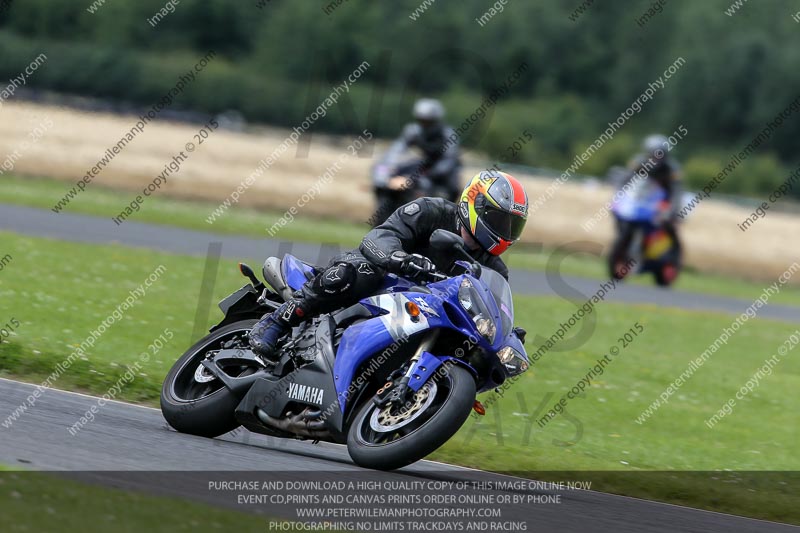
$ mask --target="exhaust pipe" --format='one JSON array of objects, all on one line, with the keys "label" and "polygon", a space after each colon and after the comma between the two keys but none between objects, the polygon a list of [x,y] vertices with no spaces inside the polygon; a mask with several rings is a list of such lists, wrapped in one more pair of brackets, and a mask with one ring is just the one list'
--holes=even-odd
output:
[{"label": "exhaust pipe", "polygon": [[282,431],[300,436],[318,439],[326,439],[331,437],[330,433],[325,427],[324,421],[320,420],[311,420],[320,418],[323,413],[319,410],[312,411],[309,407],[297,415],[289,411],[284,418],[274,418],[259,408],[256,408],[256,415],[264,424]]}]

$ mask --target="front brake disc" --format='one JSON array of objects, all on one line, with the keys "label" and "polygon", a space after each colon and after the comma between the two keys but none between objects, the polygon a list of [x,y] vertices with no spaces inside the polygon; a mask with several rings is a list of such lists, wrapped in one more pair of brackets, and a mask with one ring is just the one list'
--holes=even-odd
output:
[{"label": "front brake disc", "polygon": [[396,405],[392,404],[387,405],[381,408],[374,408],[370,420],[370,427],[375,431],[383,433],[393,431],[405,426],[420,416],[430,405],[436,397],[437,387],[436,382],[428,382],[420,390],[415,393],[410,402],[398,409]]}]

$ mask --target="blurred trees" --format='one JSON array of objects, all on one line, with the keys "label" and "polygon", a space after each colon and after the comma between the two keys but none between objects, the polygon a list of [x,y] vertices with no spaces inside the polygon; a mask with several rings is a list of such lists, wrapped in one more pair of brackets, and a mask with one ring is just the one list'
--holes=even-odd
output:
[{"label": "blurred trees", "polygon": [[[510,2],[482,27],[476,21],[491,4],[438,0],[414,22],[409,17],[420,1],[373,2],[348,0],[326,15],[326,2],[268,1],[259,9],[259,0],[181,0],[176,9],[153,29],[146,21],[164,6],[164,0],[108,1],[93,14],[88,11],[90,0],[17,0],[0,14],[0,77],[13,78],[41,51],[50,59],[28,82],[33,87],[128,101],[147,107],[153,103],[210,48],[219,55],[173,105],[208,112],[238,109],[250,120],[292,127],[300,122],[365,59],[371,67],[314,129],[349,134],[366,127],[383,136],[393,136],[407,119],[412,100],[425,93],[444,99],[450,122],[457,126],[470,116],[492,90],[501,85],[524,62],[528,68],[478,124],[472,126],[461,141],[503,161],[564,168],[681,55],[687,62],[623,129],[582,167],[584,173],[602,173],[611,164],[625,164],[640,136],[657,130],[669,134],[683,123],[690,133],[677,149],[691,184],[700,187],[800,93],[800,26],[790,16],[797,10],[790,0],[746,4],[733,16],[726,15],[730,0],[672,0],[642,28],[635,21],[653,5],[649,0],[598,1],[573,22],[569,17],[580,0],[557,2]],[[794,142],[800,132],[800,113],[791,116],[723,186],[723,191],[762,194],[781,182],[795,165]],[[535,138],[512,160],[507,148],[527,128]]]}]

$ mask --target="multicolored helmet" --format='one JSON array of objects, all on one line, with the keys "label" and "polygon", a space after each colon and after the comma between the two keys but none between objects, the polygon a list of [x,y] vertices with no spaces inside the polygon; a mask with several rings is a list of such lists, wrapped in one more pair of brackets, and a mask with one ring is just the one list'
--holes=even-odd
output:
[{"label": "multicolored helmet", "polygon": [[492,170],[481,172],[475,175],[462,193],[458,208],[458,215],[461,222],[468,231],[485,250],[494,255],[500,255],[519,239],[526,223],[528,211],[528,199],[523,187],[519,181],[507,173]]}]

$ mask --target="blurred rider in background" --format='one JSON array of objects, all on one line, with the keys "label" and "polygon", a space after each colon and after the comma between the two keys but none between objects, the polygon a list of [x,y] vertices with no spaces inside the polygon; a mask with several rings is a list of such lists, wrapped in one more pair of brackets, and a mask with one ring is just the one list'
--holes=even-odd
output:
[{"label": "blurred rider in background", "polygon": [[415,186],[408,181],[423,178],[430,181],[430,190],[425,192],[424,196],[439,196],[454,202],[458,201],[462,186],[458,177],[461,166],[458,139],[453,129],[444,123],[445,109],[439,100],[425,98],[417,101],[413,108],[414,123],[407,124],[399,137],[391,146],[382,159],[389,162],[396,162],[408,149],[415,148],[421,152],[421,159],[397,167],[390,182],[395,188],[411,188]]},{"label": "blurred rider in background", "polygon": [[678,219],[678,214],[681,206],[682,186],[680,175],[680,166],[674,158],[670,156],[671,145],[667,137],[661,134],[651,134],[644,138],[642,145],[642,151],[634,157],[623,179],[615,185],[620,189],[639,175],[646,174],[647,178],[664,190],[665,197],[660,224],[673,240],[677,249],[681,250],[681,242],[678,237],[676,228]]}]

